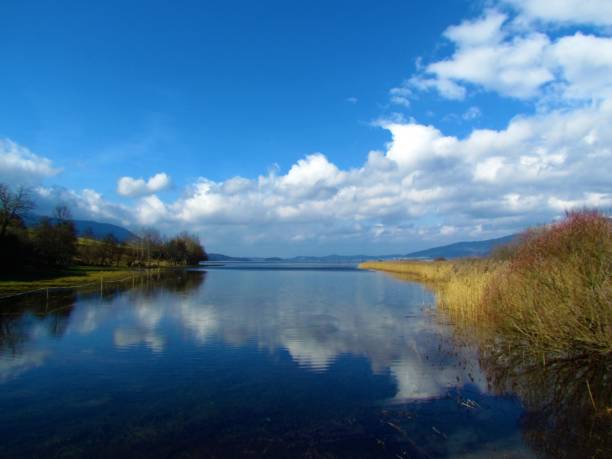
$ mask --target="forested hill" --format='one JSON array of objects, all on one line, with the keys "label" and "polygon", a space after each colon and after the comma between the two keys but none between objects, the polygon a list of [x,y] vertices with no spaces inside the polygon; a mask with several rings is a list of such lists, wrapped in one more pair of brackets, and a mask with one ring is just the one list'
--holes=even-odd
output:
[{"label": "forested hill", "polygon": [[428,249],[407,254],[404,258],[437,258],[441,257],[446,258],[477,257],[481,257],[489,255],[494,248],[511,242],[518,236],[515,234],[499,238],[480,241],[470,241],[460,242]]},{"label": "forested hill", "polygon": [[[137,236],[130,231],[120,226],[108,223],[86,220],[72,220],[74,224],[78,236],[92,235],[95,239],[102,239],[109,234],[112,234],[118,241],[123,243],[136,238]],[[30,215],[23,218],[25,223],[28,228],[35,225],[44,217],[39,215]],[[50,218],[51,223],[55,223],[55,218]]]}]

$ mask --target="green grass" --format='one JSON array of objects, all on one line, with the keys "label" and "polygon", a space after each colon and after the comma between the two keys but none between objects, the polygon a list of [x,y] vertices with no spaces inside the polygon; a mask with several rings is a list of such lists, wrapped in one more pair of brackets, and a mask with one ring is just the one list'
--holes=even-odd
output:
[{"label": "green grass", "polygon": [[140,272],[124,268],[78,266],[59,272],[52,272],[13,276],[3,276],[0,280],[0,296],[44,288],[67,287],[97,282],[112,282],[131,277],[134,275],[138,276]]}]

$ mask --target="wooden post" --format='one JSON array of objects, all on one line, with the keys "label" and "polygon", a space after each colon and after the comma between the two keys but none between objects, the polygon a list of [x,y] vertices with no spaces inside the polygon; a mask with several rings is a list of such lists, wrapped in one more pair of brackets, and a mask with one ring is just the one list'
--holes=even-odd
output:
[{"label": "wooden post", "polygon": [[103,295],[103,277],[101,277],[100,280],[100,294],[102,298]]}]

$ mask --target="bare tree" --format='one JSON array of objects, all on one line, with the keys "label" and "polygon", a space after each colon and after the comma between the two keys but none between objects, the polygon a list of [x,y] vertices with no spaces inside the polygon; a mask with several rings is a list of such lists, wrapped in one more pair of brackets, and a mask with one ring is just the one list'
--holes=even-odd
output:
[{"label": "bare tree", "polygon": [[21,186],[14,192],[11,192],[5,184],[0,184],[0,238],[4,238],[7,229],[10,223],[17,219],[21,219],[29,211],[35,207],[31,196],[31,192],[28,188]]},{"label": "bare tree", "polygon": [[72,220],[72,214],[70,210],[66,205],[62,204],[59,204],[54,210],[54,216],[58,223],[62,223],[69,222]]}]

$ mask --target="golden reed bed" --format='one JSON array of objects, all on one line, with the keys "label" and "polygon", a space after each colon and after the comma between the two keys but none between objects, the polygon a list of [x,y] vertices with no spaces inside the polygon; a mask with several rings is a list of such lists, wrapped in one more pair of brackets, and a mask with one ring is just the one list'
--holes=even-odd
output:
[{"label": "golden reed bed", "polygon": [[565,219],[552,225],[527,231],[513,245],[498,249],[490,258],[447,261],[373,261],[360,264],[361,268],[391,272],[428,284],[436,293],[437,307],[454,321],[472,328],[478,335],[499,346],[511,346],[527,356],[533,356],[545,362],[557,359],[599,357],[612,358],[612,224],[610,219],[598,212],[584,210],[568,214]]}]

